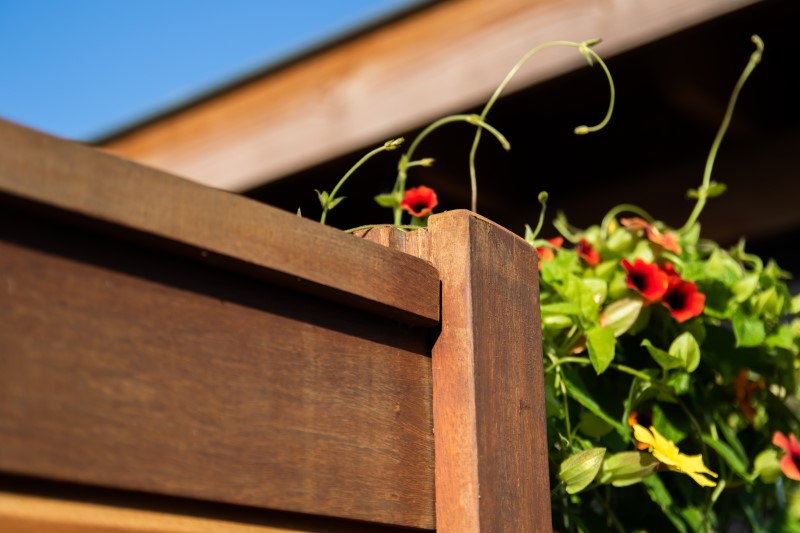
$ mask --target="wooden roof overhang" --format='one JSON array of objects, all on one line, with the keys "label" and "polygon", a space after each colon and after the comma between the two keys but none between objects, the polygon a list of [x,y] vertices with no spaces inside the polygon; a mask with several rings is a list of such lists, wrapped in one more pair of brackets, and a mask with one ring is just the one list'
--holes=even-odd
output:
[{"label": "wooden roof overhang", "polygon": [[[634,2],[611,2],[595,0],[450,0],[432,4],[326,49],[275,69],[98,143],[100,147],[114,153],[221,189],[247,191],[319,163],[384,140],[446,114],[482,103],[521,55],[534,46],[549,40],[605,38],[598,50],[607,57],[645,44],[664,36],[757,2],[753,0],[638,0]],[[508,89],[514,91],[579,67],[583,60],[572,50],[549,50],[523,69]]]}]

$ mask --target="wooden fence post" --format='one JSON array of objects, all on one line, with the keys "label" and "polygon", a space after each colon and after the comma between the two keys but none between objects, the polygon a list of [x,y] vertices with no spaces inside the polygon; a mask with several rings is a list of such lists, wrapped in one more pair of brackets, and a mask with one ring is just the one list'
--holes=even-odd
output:
[{"label": "wooden fence post", "polygon": [[538,281],[535,250],[519,237],[470,211],[454,211],[430,217],[428,231],[390,235],[387,229],[367,238],[429,260],[438,270],[442,281],[441,332],[432,349],[433,399],[437,531],[444,533],[493,532],[543,532],[552,531],[546,433]]}]

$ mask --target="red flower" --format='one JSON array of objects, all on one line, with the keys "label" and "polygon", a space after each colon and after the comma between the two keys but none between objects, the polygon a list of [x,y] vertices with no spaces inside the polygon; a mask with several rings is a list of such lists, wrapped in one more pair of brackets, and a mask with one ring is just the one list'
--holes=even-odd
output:
[{"label": "red flower", "polygon": [[780,462],[783,473],[789,478],[795,480],[800,480],[800,446],[795,435],[791,433],[788,438],[781,432],[776,431],[773,436],[773,444],[783,449],[787,454],[782,458]]},{"label": "red flower", "polygon": [[681,254],[681,249],[674,234],[670,232],[662,233],[658,228],[639,217],[625,218],[620,219],[620,223],[631,231],[636,233],[640,230],[644,230],[648,240],[663,247],[663,248],[676,254]]},{"label": "red flower", "polygon": [[657,264],[646,263],[641,259],[636,259],[633,265],[625,259],[621,259],[621,263],[627,274],[626,278],[627,286],[642,295],[647,303],[653,303],[658,301],[665,295],[668,285],[668,278],[667,273],[660,269]]},{"label": "red flower", "polygon": [[578,256],[584,260],[590,267],[594,267],[598,265],[601,261],[599,253],[595,250],[589,242],[582,238],[579,243],[577,248],[577,252]]},{"label": "red flower", "polygon": [[667,307],[675,320],[680,323],[701,314],[704,308],[705,299],[705,295],[697,291],[697,287],[694,283],[684,280],[676,273],[671,269],[665,272],[668,280],[668,284],[666,292],[663,296],[661,303]]},{"label": "red flower", "polygon": [[546,246],[536,247],[538,259],[538,268],[541,269],[541,263],[551,261],[555,256],[553,248],[560,249],[563,243],[563,237],[556,237],[547,241],[554,247],[552,248]]},{"label": "red flower", "polygon": [[430,214],[434,207],[438,206],[438,199],[434,190],[425,186],[420,186],[414,188],[408,189],[405,194],[400,206],[410,214],[418,218],[422,218]]}]

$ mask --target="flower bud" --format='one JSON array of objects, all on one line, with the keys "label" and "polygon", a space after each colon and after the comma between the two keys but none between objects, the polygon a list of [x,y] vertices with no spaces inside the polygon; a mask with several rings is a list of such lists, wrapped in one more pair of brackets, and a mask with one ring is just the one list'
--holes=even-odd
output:
[{"label": "flower bud", "polygon": [[635,451],[627,451],[611,455],[603,461],[599,478],[600,483],[607,484],[611,484],[616,487],[622,487],[637,483],[655,471],[659,463],[651,454]]},{"label": "flower bud", "polygon": [[573,455],[568,458],[561,463],[558,476],[561,481],[565,484],[567,494],[573,494],[579,492],[588,486],[596,477],[601,467],[606,450],[605,448],[592,448]]}]

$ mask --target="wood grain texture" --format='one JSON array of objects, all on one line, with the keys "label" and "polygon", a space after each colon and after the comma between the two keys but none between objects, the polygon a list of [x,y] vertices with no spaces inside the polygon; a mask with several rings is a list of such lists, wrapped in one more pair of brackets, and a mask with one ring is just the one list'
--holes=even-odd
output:
[{"label": "wood grain texture", "polygon": [[134,245],[46,222],[6,209],[0,212],[0,471],[11,473],[283,510],[426,528],[434,526],[434,507],[430,364],[427,330],[402,324]]},{"label": "wood grain texture", "polygon": [[536,251],[518,236],[468,211],[455,211],[431,217],[429,222],[430,258],[442,276],[442,331],[433,348],[433,404],[435,433],[437,530],[444,532],[524,532],[539,533],[551,530],[550,498]]},{"label": "wood grain texture", "polygon": [[306,515],[140,493],[105,489],[51,481],[0,475],[0,530],[4,533],[130,533],[138,532],[183,533],[337,533],[345,531],[349,533],[399,533],[411,531],[410,529]]},{"label": "wood grain texture", "polygon": [[438,322],[438,274],[431,266],[408,255],[385,249],[317,223],[239,196],[216,190],[79,145],[0,121],[0,146],[4,147],[0,161],[0,202],[26,202],[28,206],[46,206],[93,223],[97,227],[123,234],[122,229],[154,244],[208,263],[347,304],[412,324],[431,326]]},{"label": "wood grain texture", "polygon": [[[568,39],[578,41],[599,37],[605,41],[597,48],[606,58],[756,2],[753,0],[648,0],[626,1],[588,0],[454,0],[432,4],[418,12],[271,72],[108,140],[103,146],[115,153],[222,188],[242,192],[329,159],[385,141],[438,118],[484,103],[514,64],[527,50],[547,41]],[[508,89],[512,91],[586,65],[575,50],[551,50],[526,64]]]},{"label": "wood grain texture", "polygon": [[433,403],[435,438],[436,502],[437,532],[545,532],[551,530],[550,498],[536,251],[525,241],[482,217],[463,210],[431,216],[428,229],[404,233],[384,226],[365,233],[363,237],[430,260],[442,276],[442,329],[433,347]]},{"label": "wood grain texture", "polygon": [[219,520],[179,515],[169,513],[109,506],[92,503],[45,498],[0,492],[0,529],[6,533],[116,533],[131,532],[192,533],[215,533],[221,531],[233,533],[286,533],[304,531],[299,529],[248,524],[230,520]]}]

